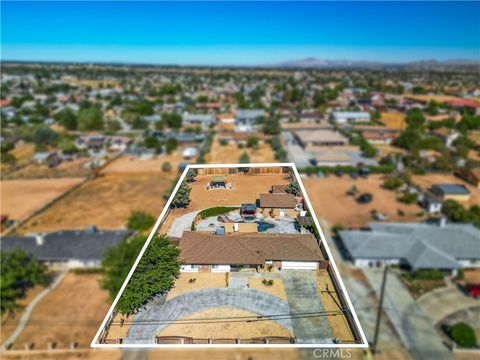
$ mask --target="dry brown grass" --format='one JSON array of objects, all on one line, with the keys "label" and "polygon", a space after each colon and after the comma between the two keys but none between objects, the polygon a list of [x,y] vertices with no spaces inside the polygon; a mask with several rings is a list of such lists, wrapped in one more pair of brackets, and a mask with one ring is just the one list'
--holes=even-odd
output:
[{"label": "dry brown grass", "polygon": [[179,349],[156,349],[149,352],[148,357],[149,360],[189,360],[193,359],[200,360],[248,360],[252,359],[259,360],[298,360],[300,355],[298,349],[294,348],[284,348],[280,349],[264,348],[245,348],[227,349],[217,348],[213,349],[203,348],[199,349],[185,348]]},{"label": "dry brown grass", "polygon": [[212,144],[211,151],[206,157],[207,163],[220,164],[238,163],[241,156],[245,151],[249,156],[251,163],[270,163],[277,162],[274,157],[274,153],[269,144],[260,144],[257,149],[247,148],[239,149],[236,144],[230,144],[223,146],[218,142],[218,137],[215,137]]},{"label": "dry brown grass", "polygon": [[262,282],[263,279],[250,277],[248,280],[248,284],[249,288],[256,289],[270,294],[278,297],[286,301],[287,301],[287,295],[285,289],[284,283],[282,279],[278,278],[273,279],[275,283],[269,287],[264,285]]},{"label": "dry brown grass", "polygon": [[161,169],[164,162],[169,162],[172,166],[172,170],[166,175],[171,176],[177,174],[179,163],[183,161],[181,155],[177,153],[170,154],[161,154],[151,159],[142,160],[135,156],[124,155],[113,161],[100,172],[103,174],[131,174],[135,173],[152,174],[160,174],[164,173]]},{"label": "dry brown grass", "polygon": [[414,183],[419,185],[422,189],[426,190],[432,187],[433,184],[443,183],[460,184],[465,186],[470,192],[470,197],[469,201],[462,202],[463,205],[469,206],[476,205],[480,204],[480,189],[470,184],[465,182],[461,179],[451,174],[429,174],[425,175],[421,175],[413,176],[412,180]]},{"label": "dry brown grass", "polygon": [[24,167],[10,173],[5,177],[8,179],[24,179],[47,178],[76,177],[85,177],[92,173],[91,169],[82,166],[90,160],[85,158],[82,158],[70,161],[65,161],[53,168],[48,167],[46,164],[41,164],[31,163]]},{"label": "dry brown grass", "polygon": [[35,307],[25,328],[18,338],[14,345],[14,349],[23,349],[26,342],[33,342],[36,349],[46,349],[48,342],[56,342],[59,348],[69,347],[71,342],[78,342],[78,347],[88,347],[108,310],[109,304],[108,293],[99,287],[100,275],[92,274],[80,274],[68,273],[57,288],[50,293]]},{"label": "dry brown grass", "polygon": [[403,130],[406,126],[405,115],[404,113],[396,112],[383,112],[382,111],[380,120],[387,128],[394,129],[398,129]]},{"label": "dry brown grass", "polygon": [[[237,322],[216,322],[207,323],[203,321],[199,323],[192,322],[190,323],[173,323],[158,333],[157,336],[184,336],[198,338],[246,338],[272,336],[294,336],[291,332],[274,321],[247,322],[245,321]],[[257,314],[236,308],[230,307],[218,307],[206,310],[181,318],[181,320],[189,320],[215,318],[229,318],[236,317],[257,316]]]},{"label": "dry brown grass", "polygon": [[5,180],[0,182],[1,192],[0,201],[2,214],[7,214],[10,218],[18,220],[27,217],[32,213],[82,181],[82,178],[60,178],[58,179],[42,179],[20,180]]},{"label": "dry brown grass", "polygon": [[[186,293],[203,289],[212,288],[226,288],[226,277],[225,273],[181,273],[178,279],[176,279],[174,286],[167,294],[167,301],[175,297]],[[192,284],[188,281],[191,279],[196,279]]]},{"label": "dry brown grass", "polygon": [[139,210],[147,212],[157,217],[160,213],[165,203],[163,196],[164,191],[171,187],[172,177],[140,175],[105,175],[97,178],[84,184],[43,212],[29,220],[19,231],[23,233],[34,231],[50,231],[66,229],[82,229],[89,225],[94,224],[100,228],[107,229],[123,228],[128,217],[133,210]]},{"label": "dry brown grass", "polygon": [[[337,311],[341,310],[340,301],[332,282],[331,278],[326,270],[318,270],[316,278],[318,291],[323,305],[326,311]],[[346,342],[354,341],[354,338],[347,320],[345,316],[342,314],[340,315],[328,316],[328,321],[333,331],[334,337]]]},{"label": "dry brown grass", "polygon": [[[418,220],[416,216],[422,209],[418,206],[413,204],[411,205],[404,204],[397,201],[395,192],[386,190],[381,187],[383,181],[380,175],[372,175],[365,179],[360,179],[354,180],[345,175],[340,178],[333,176],[329,176],[325,178],[318,178],[314,177],[302,179],[309,197],[314,208],[316,215],[323,218],[332,225],[337,224],[341,224],[348,227],[354,225],[361,226],[373,221],[371,215],[371,211],[375,210],[386,213],[389,217],[390,221],[407,222]],[[346,193],[355,184],[360,193],[370,192],[373,196],[372,202],[368,204],[358,204],[353,197],[347,196]],[[397,214],[397,209],[401,209],[405,215],[401,216]]]},{"label": "dry brown grass", "polygon": [[480,284],[480,269],[465,269],[464,272],[464,279],[466,283],[475,284]]}]

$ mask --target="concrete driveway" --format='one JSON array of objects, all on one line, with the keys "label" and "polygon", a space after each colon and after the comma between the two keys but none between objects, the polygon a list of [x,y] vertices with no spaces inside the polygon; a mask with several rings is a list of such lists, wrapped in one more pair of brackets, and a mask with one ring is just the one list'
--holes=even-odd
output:
[{"label": "concrete driveway", "polygon": [[476,306],[480,306],[480,299],[475,299],[472,297],[465,295],[457,286],[447,279],[446,281],[447,286],[430,291],[416,300],[424,312],[436,323],[451,314]]},{"label": "concrete driveway", "polygon": [[[277,297],[264,292],[253,289],[227,288],[213,288],[195,291],[177,296],[168,301],[154,300],[146,305],[146,310],[142,310],[134,316],[132,323],[128,331],[125,341],[126,344],[154,344],[156,334],[176,320],[200,311],[215,307],[236,307],[259,315],[266,316],[290,314],[289,304],[285,301]],[[287,317],[275,320],[277,323],[291,331],[293,330],[291,319]],[[208,338],[208,333],[204,335]]]},{"label": "concrete driveway", "polygon": [[[283,270],[282,273],[289,306],[292,313],[319,312],[325,311],[318,292],[315,277],[315,272],[311,271],[293,270]],[[293,330],[298,343],[331,343],[333,338],[333,333],[326,316],[317,316],[315,317],[292,317]]]},{"label": "concrete driveway", "polygon": [[191,227],[192,221],[193,221],[195,217],[200,211],[195,211],[186,214],[177,218],[175,218],[171,226],[167,232],[168,237],[181,238],[183,234],[184,230],[189,230]]}]

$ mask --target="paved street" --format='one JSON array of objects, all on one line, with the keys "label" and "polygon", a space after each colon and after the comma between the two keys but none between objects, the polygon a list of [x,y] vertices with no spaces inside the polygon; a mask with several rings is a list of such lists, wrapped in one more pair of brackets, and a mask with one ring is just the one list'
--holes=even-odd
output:
[{"label": "paved street", "polygon": [[[292,270],[282,270],[289,306],[292,313],[317,312],[321,312],[325,311],[318,292],[315,280],[315,272],[310,271]],[[293,330],[296,337],[300,343],[328,343],[333,338],[333,334],[327,318],[323,316],[317,317],[301,317],[292,319]]]},{"label": "paved street", "polygon": [[[414,359],[451,359],[452,355],[442,343],[441,337],[436,333],[432,319],[428,317],[403,285],[396,274],[389,272],[388,277],[385,295],[384,309],[398,334]],[[375,269],[365,268],[363,271],[378,298],[379,296],[383,272],[383,269]]]},{"label": "paved street", "polygon": [[[155,335],[176,320],[180,319],[193,313],[215,307],[235,307],[265,316],[277,315],[290,313],[289,304],[285,301],[277,297],[261,291],[250,289],[213,288],[200,290],[177,296],[167,302],[163,302],[162,299],[155,300],[146,305],[146,310],[142,310],[135,316],[127,334],[125,342],[129,344],[154,343]],[[275,321],[292,332],[292,324],[290,318],[283,318]]]}]

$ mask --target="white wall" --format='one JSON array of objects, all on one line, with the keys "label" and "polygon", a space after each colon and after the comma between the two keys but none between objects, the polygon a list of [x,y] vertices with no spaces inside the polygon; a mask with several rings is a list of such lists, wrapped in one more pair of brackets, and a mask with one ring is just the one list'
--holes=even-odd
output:
[{"label": "white wall", "polygon": [[296,261],[298,262],[290,261],[282,261],[282,270],[287,269],[311,270],[315,270],[319,267],[317,262],[308,262]]},{"label": "white wall", "polygon": [[180,268],[180,272],[193,273],[197,273],[198,271],[198,265],[182,265]]},{"label": "white wall", "polygon": [[354,261],[354,265],[360,267],[376,267],[379,260],[382,264],[395,265],[399,265],[400,263],[400,259],[355,259]]},{"label": "white wall", "polygon": [[211,272],[219,272],[221,273],[230,272],[231,268],[230,265],[212,265]]}]

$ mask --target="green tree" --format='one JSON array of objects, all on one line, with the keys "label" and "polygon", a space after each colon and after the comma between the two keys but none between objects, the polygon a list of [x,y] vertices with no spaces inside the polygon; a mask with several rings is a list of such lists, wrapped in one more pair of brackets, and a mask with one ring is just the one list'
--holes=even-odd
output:
[{"label": "green tree", "polygon": [[286,188],[286,193],[292,194],[296,196],[299,196],[301,193],[301,191],[299,183],[296,181],[289,183]]},{"label": "green tree", "polygon": [[249,136],[247,140],[247,147],[252,148],[257,148],[259,143],[259,141],[258,137],[253,136]]},{"label": "green tree", "polygon": [[44,126],[41,126],[36,129],[33,134],[33,140],[37,147],[41,148],[45,148],[46,146],[55,144],[58,138],[58,134],[53,130],[48,127]]},{"label": "green tree", "polygon": [[185,207],[189,204],[190,200],[190,196],[191,188],[186,182],[182,182],[172,201],[171,205],[176,208]]},{"label": "green tree", "polygon": [[172,167],[171,163],[167,161],[165,161],[162,165],[162,171],[167,172],[171,171]]},{"label": "green tree", "polygon": [[134,313],[157,295],[170,290],[174,283],[176,277],[178,277],[181,264],[179,260],[180,250],[177,246],[172,245],[166,236],[156,235],[149,244],[131,278],[117,304],[117,308],[119,312],[125,315]]},{"label": "green tree", "polygon": [[248,154],[245,152],[243,152],[239,159],[239,162],[242,163],[248,163],[250,162],[250,158]]},{"label": "green tree", "polygon": [[391,190],[395,190],[399,188],[404,185],[404,181],[401,178],[397,177],[393,177],[386,179],[383,184],[383,187],[386,189]]},{"label": "green tree", "polygon": [[150,214],[145,212],[139,211],[132,211],[128,219],[127,223],[127,227],[132,230],[141,231],[149,230],[153,225],[155,222],[155,218]]},{"label": "green tree", "polygon": [[26,290],[36,285],[46,285],[48,281],[46,273],[46,266],[36,260],[31,256],[26,254],[23,250],[17,248],[10,251],[0,253],[1,264],[0,262],[1,276],[1,312],[12,311],[16,306],[16,301],[21,297],[25,296]]},{"label": "green tree", "polygon": [[168,138],[166,142],[166,152],[169,154],[173,151],[177,149],[178,145],[178,141],[174,138]]},{"label": "green tree", "polygon": [[421,110],[416,108],[411,110],[407,113],[406,120],[406,121],[408,125],[411,129],[422,129],[425,123],[425,118]]},{"label": "green tree", "polygon": [[97,130],[103,130],[103,115],[100,109],[96,107],[85,108],[80,110],[78,114],[78,129],[82,131]]},{"label": "green tree", "polygon": [[197,174],[195,170],[191,169],[187,172],[185,179],[186,182],[189,183],[194,182],[196,178]]},{"label": "green tree", "polygon": [[102,265],[103,274],[101,284],[102,288],[108,291],[111,299],[114,299],[117,295],[120,289],[135,261],[146,239],[143,235],[138,235],[136,236],[123,240],[117,245],[107,249],[103,256]]},{"label": "green tree", "polygon": [[54,115],[55,120],[66,129],[69,130],[76,130],[78,125],[77,117],[74,111],[67,107],[62,110]]},{"label": "green tree", "polygon": [[162,121],[169,127],[174,129],[178,129],[181,128],[182,124],[182,118],[179,114],[175,113],[163,113],[162,116]]},{"label": "green tree", "polygon": [[68,138],[64,137],[62,137],[58,144],[58,148],[61,149],[64,154],[74,154],[79,152],[77,151],[79,151],[74,142],[74,141]]}]

